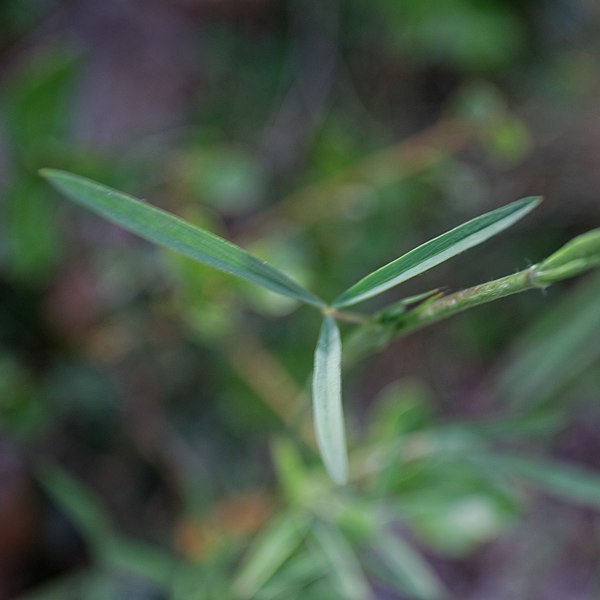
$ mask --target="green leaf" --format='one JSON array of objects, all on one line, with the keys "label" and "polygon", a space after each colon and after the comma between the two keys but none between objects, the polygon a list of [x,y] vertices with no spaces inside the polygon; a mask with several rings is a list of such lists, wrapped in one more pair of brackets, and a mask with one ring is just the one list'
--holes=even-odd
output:
[{"label": "green leaf", "polygon": [[296,514],[284,513],[269,524],[265,530],[258,537],[248,553],[248,557],[234,583],[234,588],[239,596],[243,598],[253,598],[262,587],[274,574],[299,546],[307,531],[308,521],[305,516]]},{"label": "green leaf", "polygon": [[394,585],[400,590],[410,595],[411,598],[422,600],[435,600],[447,597],[444,586],[430,566],[410,545],[397,535],[383,531],[376,539],[376,551],[392,576]]},{"label": "green leaf", "polygon": [[109,548],[106,553],[106,558],[110,567],[138,577],[144,581],[150,582],[167,590],[171,589],[176,576],[185,569],[192,569],[182,561],[178,562],[177,558],[169,554],[162,549],[143,542],[122,537],[114,537],[110,543]]},{"label": "green leaf", "polygon": [[278,477],[281,489],[287,500],[293,505],[300,505],[306,498],[309,488],[310,483],[308,474],[302,462],[301,456],[297,448],[289,437],[276,440],[272,447],[272,453],[274,466]]},{"label": "green leaf", "polygon": [[574,276],[589,269],[600,266],[600,229],[595,229],[573,239],[537,266],[534,277],[537,284],[550,284],[568,277]]},{"label": "green leaf", "polygon": [[504,473],[526,480],[537,487],[551,494],[576,503],[600,509],[600,475],[577,465],[539,459],[532,459],[524,457],[504,455],[494,455],[486,453],[481,453],[469,459],[484,466],[487,470],[493,469],[497,472]]},{"label": "green leaf", "polygon": [[88,179],[65,172],[51,169],[45,169],[40,172],[57,189],[71,199],[113,222],[150,241],[166,247],[214,268],[257,284],[275,292],[317,307],[324,307],[324,302],[280,272],[231,243],[209,232],[192,225],[167,212],[147,204],[132,197]]},{"label": "green leaf", "polygon": [[398,284],[418,275],[460,253],[481,243],[510,226],[527,214],[540,203],[541,197],[528,197],[512,203],[471,220],[421,245],[395,260],[380,268],[364,278],[340,295],[331,305],[337,308],[344,307],[354,304],[383,292]]},{"label": "green leaf", "polygon": [[525,438],[530,440],[535,436],[548,436],[556,433],[565,427],[565,411],[554,409],[546,409],[528,414],[522,413],[517,416],[511,416],[504,418],[495,418],[491,420],[479,421],[472,423],[460,423],[445,426],[446,431],[454,431],[459,432],[463,431],[467,434],[472,434],[488,441],[495,439],[507,440]]},{"label": "green leaf", "polygon": [[313,533],[328,565],[327,574],[337,589],[339,598],[350,600],[368,600],[373,597],[371,590],[358,559],[354,553],[353,548],[343,535],[336,530],[322,523],[316,523]]},{"label": "green leaf", "polygon": [[104,556],[113,535],[112,525],[110,517],[91,492],[59,466],[48,463],[37,466],[36,471],[37,479],[44,489],[49,495],[75,524],[78,530],[89,544],[93,552],[99,557]]},{"label": "green leaf", "polygon": [[57,140],[63,139],[62,134],[69,120],[72,97],[70,93],[77,69],[77,58],[72,52],[49,51],[17,71],[14,80],[6,82],[2,91],[4,109],[6,113],[6,125],[11,141],[11,146],[19,156],[19,164],[24,163],[31,167],[41,155],[48,157],[49,144],[56,144]]},{"label": "green leaf", "polygon": [[313,381],[313,411],[317,444],[327,470],[334,482],[341,484],[346,483],[348,470],[343,411],[341,393],[341,344],[339,331],[335,320],[329,316],[325,316],[320,333],[315,354]]},{"label": "green leaf", "polygon": [[[19,280],[38,285],[52,277],[60,252],[60,239],[57,223],[55,203],[48,200],[46,188],[40,180],[23,174],[4,190],[6,229],[3,233],[10,275]],[[40,228],[40,222],[45,225]]]},{"label": "green leaf", "polygon": [[394,324],[398,319],[403,317],[410,309],[436,298],[442,296],[444,292],[439,289],[435,289],[416,295],[401,299],[375,314],[373,320],[377,323],[384,324]]},{"label": "green leaf", "polygon": [[496,399],[508,400],[512,407],[522,409],[526,407],[541,406],[553,401],[568,409],[569,388],[575,382],[585,379],[585,374],[593,372],[600,359],[600,346],[598,342],[598,332],[600,328],[600,311],[597,306],[600,295],[600,272],[584,281],[550,310],[546,311],[527,328],[513,346],[507,364],[501,369],[492,387]]},{"label": "green leaf", "polygon": [[324,578],[323,561],[313,553],[306,552],[296,554],[293,560],[288,561],[279,571],[256,595],[252,600],[285,600],[300,599],[304,600],[308,597],[315,598],[322,598],[323,596],[306,595],[307,590],[316,582]]}]

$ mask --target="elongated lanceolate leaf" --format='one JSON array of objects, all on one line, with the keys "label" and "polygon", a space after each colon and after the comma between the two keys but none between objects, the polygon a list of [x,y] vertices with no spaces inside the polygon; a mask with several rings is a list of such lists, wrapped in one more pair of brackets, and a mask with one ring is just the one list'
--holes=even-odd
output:
[{"label": "elongated lanceolate leaf", "polygon": [[324,463],[332,479],[339,484],[347,482],[347,464],[346,445],[341,390],[341,344],[339,331],[335,321],[331,316],[326,316],[322,324],[315,355],[313,382],[313,409],[316,438]]},{"label": "elongated lanceolate leaf", "polygon": [[110,517],[91,492],[78,481],[61,468],[50,463],[46,463],[39,466],[36,473],[37,480],[49,495],[77,526],[92,550],[100,556],[113,534]]},{"label": "elongated lanceolate leaf", "polygon": [[316,522],[314,526],[313,533],[319,549],[323,555],[323,559],[326,564],[325,571],[336,588],[338,593],[337,597],[349,600],[372,600],[373,596],[368,582],[364,574],[358,558],[354,552],[351,544],[340,531],[323,523]]},{"label": "elongated lanceolate leaf", "polygon": [[539,204],[541,197],[530,197],[522,199],[473,219],[425,243],[372,273],[361,280],[338,297],[333,303],[333,307],[343,307],[351,305],[381,293],[394,286],[411,278],[488,239],[518,221]]},{"label": "elongated lanceolate leaf", "polygon": [[280,294],[319,307],[325,305],[322,301],[283,274],[231,243],[209,232],[192,225],[167,212],[147,204],[130,196],[85,178],[61,171],[46,169],[40,172],[52,185],[71,199],[113,222],[146,239],[175,251],[209,266],[254,283]]},{"label": "elongated lanceolate leaf", "polygon": [[436,600],[447,597],[443,584],[433,570],[414,548],[393,532],[389,531],[381,531],[375,542],[375,550],[382,562],[389,570],[394,587],[407,594],[416,600]]},{"label": "elongated lanceolate leaf", "polygon": [[488,471],[511,474],[522,479],[551,494],[569,501],[596,508],[600,507],[600,476],[595,472],[577,465],[554,461],[510,455],[500,455],[484,452],[480,452],[468,459],[482,466]]},{"label": "elongated lanceolate leaf", "polygon": [[290,556],[296,551],[307,531],[308,525],[308,520],[305,516],[291,513],[284,513],[267,526],[265,531],[261,533],[249,550],[247,559],[234,583],[234,588],[240,597],[247,598],[254,598],[259,589],[264,585]]}]

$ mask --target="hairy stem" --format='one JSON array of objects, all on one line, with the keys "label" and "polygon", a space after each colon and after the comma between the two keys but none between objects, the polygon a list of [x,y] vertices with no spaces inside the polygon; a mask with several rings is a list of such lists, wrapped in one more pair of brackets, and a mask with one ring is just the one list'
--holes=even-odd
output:
[{"label": "hairy stem", "polygon": [[423,301],[415,307],[398,313],[396,308],[384,310],[372,316],[369,322],[358,328],[347,341],[344,362],[346,367],[371,353],[383,349],[393,338],[400,337],[473,307],[514,294],[532,289],[544,289],[549,283],[542,281],[537,264],[527,269],[508,276],[443,296],[435,295]]},{"label": "hairy stem", "polygon": [[360,313],[345,311],[335,309],[335,310],[324,311],[338,321],[350,323],[358,325],[368,325],[371,321],[371,317]]},{"label": "hairy stem", "polygon": [[542,289],[546,286],[536,282],[536,265],[517,273],[444,296],[425,301],[414,309],[401,316],[394,325],[395,335],[402,335],[416,330],[473,307],[517,293],[533,289]]},{"label": "hairy stem", "polygon": [[[600,267],[600,227],[576,237],[542,262],[511,275],[447,295],[443,295],[434,290],[423,295],[405,299],[375,314],[352,335],[345,344],[346,350],[344,360],[345,367],[373,352],[383,349],[393,338],[402,336],[473,307],[514,294],[533,289],[543,289],[556,282],[576,276],[590,269]],[[332,308],[334,318],[340,318]]]}]

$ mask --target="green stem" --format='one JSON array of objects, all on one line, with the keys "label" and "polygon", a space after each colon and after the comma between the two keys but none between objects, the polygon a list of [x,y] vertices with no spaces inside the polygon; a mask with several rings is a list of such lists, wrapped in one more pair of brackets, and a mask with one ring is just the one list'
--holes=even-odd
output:
[{"label": "green stem", "polygon": [[536,281],[536,265],[523,271],[441,297],[426,301],[400,317],[394,327],[394,335],[403,335],[444,319],[472,307],[514,294],[532,289],[542,289],[547,286]]},{"label": "green stem", "polygon": [[444,296],[436,295],[422,302],[414,308],[399,314],[393,310],[384,310],[372,316],[368,322],[359,328],[347,339],[344,361],[346,367],[372,353],[383,349],[393,338],[400,337],[461,312],[469,308],[517,293],[532,289],[543,289],[548,285],[540,280],[537,265],[517,273]]},{"label": "green stem", "polygon": [[[576,237],[542,262],[517,273],[444,296],[435,293],[435,290],[427,294],[407,299],[377,313],[365,321],[364,316],[351,313],[342,313],[348,321],[363,324],[347,341],[344,361],[346,366],[374,351],[380,350],[388,344],[393,338],[402,336],[473,307],[504,297],[532,289],[543,289],[556,282],[573,277],[590,269],[600,266],[600,228]],[[341,318],[334,309],[330,308],[331,314],[337,318]],[[417,302],[414,308],[407,308]]]},{"label": "green stem", "polygon": [[355,324],[360,325],[367,325],[372,321],[370,316],[354,312],[344,311],[339,310],[335,309],[331,309],[328,311],[324,311],[325,313],[330,315],[336,320]]}]

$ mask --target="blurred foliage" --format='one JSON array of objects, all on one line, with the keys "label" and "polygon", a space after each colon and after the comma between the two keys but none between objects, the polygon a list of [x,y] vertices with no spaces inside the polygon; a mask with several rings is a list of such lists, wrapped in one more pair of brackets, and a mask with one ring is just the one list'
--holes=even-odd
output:
[{"label": "blurred foliage", "polygon": [[55,216],[57,206],[49,201],[36,173],[36,166],[45,161],[55,150],[55,140],[64,137],[67,112],[68,85],[73,76],[74,59],[68,55],[62,56],[46,57],[38,63],[23,70],[5,93],[3,99],[10,143],[16,168],[11,184],[5,189],[6,219],[7,270],[16,278],[36,282],[49,278],[58,259],[60,245]]},{"label": "blurred foliage", "polygon": [[487,71],[508,66],[514,62],[524,50],[525,42],[524,28],[510,3],[494,0],[485,1],[473,0],[426,0],[416,3],[408,1],[398,2],[388,0],[382,3],[382,12],[387,19],[390,35],[396,42],[402,55],[416,53],[422,60],[451,65],[467,72]]},{"label": "blurred foliage", "polygon": [[[403,290],[405,296],[427,289],[456,289],[520,270],[600,222],[597,173],[598,9],[594,2],[441,0],[328,3],[205,1],[107,3],[10,0],[0,3],[0,471],[3,482],[0,498],[0,598],[261,598],[399,598],[490,597],[510,580],[513,597],[546,598],[551,584],[565,597],[591,598],[598,588],[596,522],[600,499],[597,426],[600,352],[597,276],[488,305],[401,341],[368,360],[346,383],[351,447],[351,485],[335,490],[319,465],[308,423],[307,381],[318,324],[310,312],[168,253],[156,251],[58,199],[36,175],[39,167],[67,168],[145,197],[250,249],[310,287],[316,281],[328,299],[373,267],[474,215],[530,193],[548,196],[541,212],[477,256],[457,259]],[[26,464],[17,479],[13,453]]]}]

